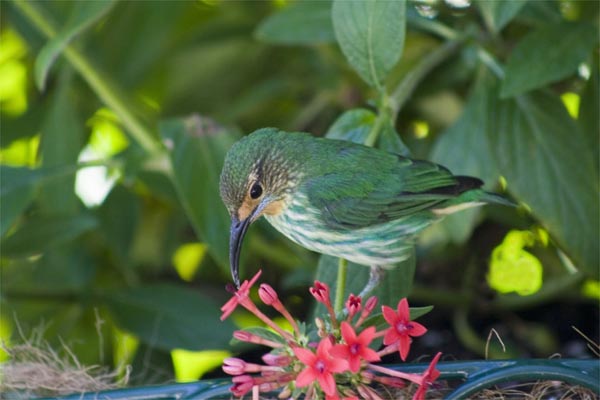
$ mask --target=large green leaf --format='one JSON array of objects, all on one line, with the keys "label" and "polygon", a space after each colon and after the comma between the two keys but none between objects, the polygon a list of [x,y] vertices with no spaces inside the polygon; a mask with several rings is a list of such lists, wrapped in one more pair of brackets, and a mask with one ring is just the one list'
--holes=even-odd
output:
[{"label": "large green leaf", "polygon": [[351,65],[368,84],[382,91],[384,82],[388,73],[400,59],[404,47],[406,16],[406,0],[369,0],[355,1],[335,0],[332,9],[332,18],[336,38],[344,54]]},{"label": "large green leaf", "polygon": [[600,219],[598,207],[599,179],[597,170],[593,166],[592,150],[588,146],[577,124],[568,114],[559,98],[545,93],[536,93],[502,101],[489,96],[488,114],[492,124],[489,132],[499,169],[506,178],[509,190],[530,207],[533,213],[550,232],[559,244],[574,261],[577,267],[594,276],[598,277],[599,253],[598,226]]},{"label": "large green leaf", "polygon": [[[79,120],[77,105],[71,91],[70,78],[69,74],[62,74],[57,90],[53,94],[48,112],[45,117],[41,131],[41,138],[40,147],[42,167],[54,167],[69,164],[76,164],[83,143],[84,129],[83,121]],[[40,196],[44,200],[39,204],[43,211],[48,214],[56,213],[65,215],[76,213],[80,202],[74,192],[75,176],[71,174],[58,178],[50,185],[44,186],[41,190]]]},{"label": "large green leaf", "polygon": [[3,239],[0,243],[2,250],[2,255],[6,257],[23,257],[38,254],[58,245],[74,239],[83,233],[92,229],[96,226],[97,222],[95,218],[86,214],[82,214],[72,217],[62,217],[58,216],[30,218],[12,234]]},{"label": "large green leaf", "polygon": [[36,60],[34,67],[34,74],[36,83],[39,89],[44,89],[45,84],[48,72],[58,56],[62,51],[76,36],[84,31],[100,18],[108,12],[114,3],[114,0],[96,0],[92,1],[84,1],[74,2],[72,12],[67,22],[51,41],[49,41],[40,52]]},{"label": "large green leaf", "polygon": [[73,175],[78,169],[77,165],[56,166],[49,168],[42,168],[32,169],[24,167],[13,167],[0,165],[0,233],[2,237],[21,213],[30,204],[39,188],[57,181],[66,176]]},{"label": "large green leaf", "polygon": [[227,348],[234,327],[228,320],[221,322],[220,317],[219,305],[209,298],[194,290],[169,284],[154,284],[135,288],[115,290],[105,293],[104,300],[108,306],[111,313],[120,327],[133,333],[149,345],[164,349],[171,349],[178,348],[192,350]]},{"label": "large green leaf", "polygon": [[329,43],[335,41],[335,37],[331,19],[331,1],[327,0],[320,1],[301,1],[292,3],[281,10],[271,15],[261,22],[255,32],[257,38],[269,43],[282,44],[308,44]]},{"label": "large green leaf", "polygon": [[34,197],[36,188],[34,184],[26,185],[20,185],[24,178],[29,176],[32,170],[25,168],[17,168],[0,165],[0,237],[3,237],[8,230],[16,220],[19,215],[29,206]]},{"label": "large green leaf", "polygon": [[579,109],[578,122],[587,141],[589,148],[593,150],[594,154],[595,167],[598,171],[599,164],[600,140],[600,120],[599,116],[600,104],[599,75],[598,66],[596,62],[592,67],[592,73],[581,96],[580,107]]},{"label": "large green leaf", "polygon": [[508,60],[501,92],[501,97],[510,97],[537,88],[564,78],[574,73],[581,62],[587,58],[593,48],[598,42],[597,28],[587,23],[563,23],[545,25],[526,35],[515,47]]},{"label": "large green leaf", "polygon": [[[444,132],[436,142],[430,156],[431,160],[448,168],[456,175],[465,175],[477,177],[483,180],[490,190],[500,175],[495,164],[491,147],[487,133],[490,129],[487,112],[488,96],[495,96],[497,92],[491,91],[492,83],[488,76],[481,75],[468,99],[463,111],[457,122]],[[480,209],[472,209],[448,216],[439,224],[431,229],[443,230],[455,243],[463,243],[469,238],[474,228]]]},{"label": "large green leaf", "polygon": [[479,0],[477,3],[486,24],[489,30],[495,33],[500,32],[508,22],[510,22],[526,4],[528,0],[495,0],[491,1],[487,0]]},{"label": "large green leaf", "polygon": [[203,242],[209,245],[208,251],[224,269],[228,268],[229,216],[219,196],[219,185],[220,173],[226,152],[236,139],[236,135],[231,131],[219,126],[209,119],[195,116],[184,119],[174,119],[163,122],[160,127],[162,137],[170,151],[170,157],[173,173],[172,177],[181,202],[196,232]]}]

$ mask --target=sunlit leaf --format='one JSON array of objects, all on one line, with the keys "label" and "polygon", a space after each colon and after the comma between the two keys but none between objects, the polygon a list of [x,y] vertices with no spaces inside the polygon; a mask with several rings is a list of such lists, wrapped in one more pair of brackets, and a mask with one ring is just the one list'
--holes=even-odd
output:
[{"label": "sunlit leaf", "polygon": [[598,199],[599,187],[598,172],[594,167],[592,151],[586,144],[578,125],[569,115],[558,97],[547,94],[536,93],[530,96],[522,96],[504,101],[489,97],[488,114],[491,122],[490,137],[499,169],[507,180],[509,191],[531,208],[533,214],[537,217],[579,268],[594,276],[598,274],[599,245],[598,240],[599,220]]},{"label": "sunlit leaf", "polygon": [[192,280],[206,252],[206,246],[202,243],[187,243],[181,245],[176,251],[173,256],[173,264],[178,274],[183,280],[188,281]]},{"label": "sunlit leaf", "polygon": [[332,18],[336,38],[349,63],[366,82],[379,90],[383,90],[383,85],[388,73],[400,59],[404,45],[406,17],[406,0],[387,1],[383,0],[348,1],[342,0],[335,0],[332,9]]},{"label": "sunlit leaf", "polygon": [[502,30],[503,27],[514,18],[527,2],[527,0],[495,0],[491,1],[487,0],[479,0],[476,4],[480,9],[486,24],[492,32],[497,33]]},{"label": "sunlit leaf", "polygon": [[208,251],[220,264],[224,269],[228,270],[229,217],[219,195],[219,183],[220,173],[226,152],[236,139],[236,135],[231,131],[217,125],[213,121],[196,116],[185,119],[177,119],[163,122],[160,128],[161,134],[170,151],[170,158],[173,171],[173,180],[181,202],[196,232],[202,241],[208,245]]},{"label": "sunlit leaf", "polygon": [[508,60],[505,72],[505,78],[502,85],[501,96],[508,97],[523,93],[567,77],[575,72],[580,63],[584,61],[598,42],[597,30],[593,25],[585,23],[561,23],[543,26],[525,36],[517,45],[512,52]]},{"label": "sunlit leaf", "polygon": [[490,287],[501,293],[506,293],[515,292],[521,296],[525,296],[533,294],[540,290],[542,286],[542,280],[543,268],[539,259],[529,252],[523,249],[527,245],[531,246],[532,236],[530,232],[513,230],[509,232],[502,243],[493,250],[487,279]]},{"label": "sunlit leaf", "polygon": [[170,350],[176,348],[191,350],[197,350],[226,348],[234,328],[229,321],[220,322],[220,316],[219,305],[209,298],[194,290],[169,284],[155,284],[135,288],[114,290],[105,293],[104,299],[116,321],[119,327],[134,334],[147,344],[160,348]]},{"label": "sunlit leaf", "polygon": [[115,326],[113,329],[113,354],[114,366],[118,369],[120,378],[124,374],[126,366],[130,365],[134,357],[139,346],[139,340],[133,335],[119,329]]},{"label": "sunlit leaf", "polygon": [[40,139],[39,134],[31,137],[24,137],[14,141],[7,147],[0,149],[0,164],[15,167],[35,167],[37,163],[37,158]]},{"label": "sunlit leaf", "polygon": [[58,56],[69,43],[72,40],[88,28],[95,22],[108,12],[115,2],[114,0],[96,0],[94,1],[82,1],[73,3],[73,7],[72,12],[66,24],[53,39],[49,41],[46,45],[40,52],[35,63],[34,70],[35,80],[38,88],[44,89],[46,79],[48,72]]},{"label": "sunlit leaf", "polygon": [[223,350],[208,350],[196,352],[180,349],[176,349],[171,351],[175,373],[175,378],[177,382],[192,382],[198,380],[207,372],[221,366],[224,359],[231,356],[230,352]]},{"label": "sunlit leaf", "polygon": [[329,43],[335,40],[331,18],[331,1],[327,0],[320,1],[301,1],[292,3],[263,20],[257,28],[255,32],[256,37],[261,40],[269,43],[282,44],[308,44]]}]

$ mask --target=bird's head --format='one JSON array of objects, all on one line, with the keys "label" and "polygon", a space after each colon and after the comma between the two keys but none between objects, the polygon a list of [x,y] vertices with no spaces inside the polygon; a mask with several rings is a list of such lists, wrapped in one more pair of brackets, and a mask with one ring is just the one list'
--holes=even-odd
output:
[{"label": "bird's head", "polygon": [[242,242],[249,225],[263,215],[276,215],[281,213],[286,203],[286,199],[293,190],[297,175],[293,164],[286,155],[285,144],[279,140],[287,134],[272,128],[266,128],[255,132],[245,137],[233,145],[226,156],[220,178],[220,191],[221,197],[231,217],[230,240],[229,250],[230,254],[230,268],[235,283],[239,288],[239,261]]}]

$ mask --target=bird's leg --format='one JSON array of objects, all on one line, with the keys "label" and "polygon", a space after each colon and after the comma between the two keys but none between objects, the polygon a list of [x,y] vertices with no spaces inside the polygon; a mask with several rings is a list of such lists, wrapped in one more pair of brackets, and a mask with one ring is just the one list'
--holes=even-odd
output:
[{"label": "bird's leg", "polygon": [[378,286],[382,279],[385,273],[384,269],[380,266],[374,265],[376,266],[371,266],[370,271],[369,280],[366,285],[360,293],[360,297],[364,299]]}]

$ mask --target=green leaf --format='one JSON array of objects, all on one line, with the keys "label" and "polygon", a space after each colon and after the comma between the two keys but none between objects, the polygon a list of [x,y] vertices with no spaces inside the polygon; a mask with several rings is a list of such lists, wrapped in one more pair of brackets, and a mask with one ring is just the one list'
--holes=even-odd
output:
[{"label": "green leaf", "polygon": [[118,258],[120,264],[124,264],[130,255],[130,252],[138,225],[141,213],[140,206],[140,199],[122,185],[117,185],[111,191],[98,210],[98,214],[100,218],[101,231],[104,235],[109,246]]},{"label": "green leaf", "polygon": [[331,1],[325,0],[319,1],[302,1],[294,2],[263,20],[257,28],[254,35],[259,39],[268,43],[293,45],[296,44],[313,44],[330,43],[335,41],[335,37],[331,19]]},{"label": "green leaf", "polygon": [[[454,174],[478,177],[486,183],[488,188],[492,189],[499,176],[498,170],[493,158],[493,154],[487,133],[490,129],[487,112],[488,96],[496,96],[496,92],[488,75],[482,75],[478,79],[458,120],[440,136],[434,145],[430,159],[450,169]],[[448,216],[440,223],[435,226],[431,230],[442,230],[454,243],[463,243],[470,237],[481,209],[472,209]]]},{"label": "green leaf", "polygon": [[2,238],[17,218],[29,205],[34,198],[39,188],[56,181],[56,180],[69,175],[73,175],[77,171],[78,165],[59,166],[48,168],[31,169],[23,167],[13,167],[0,165],[0,236]]},{"label": "green leaf", "polygon": [[174,119],[163,122],[160,126],[160,131],[163,139],[170,150],[169,154],[173,172],[173,180],[181,202],[198,236],[209,246],[208,251],[223,268],[228,270],[228,243],[230,219],[219,195],[219,184],[220,174],[226,152],[236,139],[236,135],[206,118],[193,116],[186,119]]},{"label": "green leaf", "polygon": [[401,155],[405,157],[410,157],[410,151],[401,139],[393,124],[392,120],[386,120],[383,124],[382,130],[378,138],[378,142],[376,143],[376,147],[386,151],[395,153]]},{"label": "green leaf", "polygon": [[530,96],[523,96],[502,101],[489,95],[488,114],[492,124],[489,132],[499,169],[506,178],[509,190],[530,207],[532,212],[549,231],[558,243],[572,259],[577,267],[591,275],[598,277],[599,249],[598,235],[600,218],[598,207],[599,179],[597,171],[594,167],[591,150],[587,145],[577,124],[568,114],[560,99],[550,94],[535,93]]},{"label": "green leaf", "polygon": [[88,28],[95,22],[108,12],[115,2],[114,0],[97,0],[93,1],[83,1],[75,2],[69,19],[63,28],[57,33],[55,37],[44,46],[36,59],[34,67],[34,73],[36,84],[40,90],[44,89],[48,72],[58,56],[62,51],[76,36],[80,34]]},{"label": "green leaf", "polygon": [[480,10],[484,20],[489,30],[494,33],[500,32],[508,22],[512,20],[526,4],[528,0],[495,0],[491,1],[487,0],[480,0],[476,2]]},{"label": "green leaf", "polygon": [[383,92],[383,84],[389,71],[396,65],[400,58],[404,47],[406,16],[406,0],[369,0],[357,1],[335,0],[332,9],[332,18],[336,38],[343,52],[350,64],[369,85]]},{"label": "green leaf", "polygon": [[595,167],[597,171],[599,166],[600,138],[600,119],[598,113],[600,109],[599,74],[597,64],[592,64],[592,73],[581,96],[578,119],[578,123],[584,135],[589,147],[594,153]]},{"label": "green leaf", "polygon": [[364,144],[373,126],[377,116],[371,111],[364,109],[354,109],[345,112],[334,122],[327,132],[326,137],[330,139],[345,140],[360,144]]},{"label": "green leaf", "polygon": [[11,235],[3,239],[0,243],[4,257],[21,257],[33,255],[41,253],[51,248],[74,239],[83,233],[92,229],[97,225],[96,219],[89,215],[81,214],[74,217],[59,217],[61,216],[31,218],[27,221],[16,231]]},{"label": "green leaf", "polygon": [[563,22],[558,24],[545,25],[525,36],[515,47],[508,60],[505,72],[505,78],[502,85],[501,94],[503,98],[514,96],[559,80],[569,76],[575,72],[579,64],[585,60],[598,42],[597,30],[593,25],[586,23],[571,23]]},{"label": "green leaf", "polygon": [[133,333],[149,345],[163,349],[172,349],[176,348],[194,350],[226,348],[234,328],[228,320],[220,322],[219,306],[211,299],[194,290],[169,284],[153,284],[140,287],[127,289],[123,288],[105,293],[104,300],[119,326],[123,329]]},{"label": "green leaf", "polygon": [[[375,124],[377,117],[375,113],[369,110],[360,108],[347,111],[340,116],[329,129],[326,135],[328,139],[346,140],[361,144],[365,143]],[[403,155],[408,156],[410,152],[401,139],[389,120],[384,125],[375,146],[381,149]]]},{"label": "green leaf", "polygon": [[23,177],[27,176],[31,170],[27,168],[16,168],[0,165],[0,237],[4,237],[5,234],[15,221],[20,214],[27,208],[33,199],[36,191],[34,185],[19,185]]},{"label": "green leaf", "polygon": [[[40,148],[42,163],[42,167],[54,167],[67,164],[76,164],[82,145],[84,134],[84,126],[77,113],[77,105],[71,92],[70,75],[62,74],[57,89],[53,95],[48,112],[45,116],[41,132]],[[77,212],[80,204],[74,191],[75,175],[67,175],[55,180],[52,185],[46,185],[41,190],[40,197],[44,200],[39,205],[46,214],[73,214]]]}]

